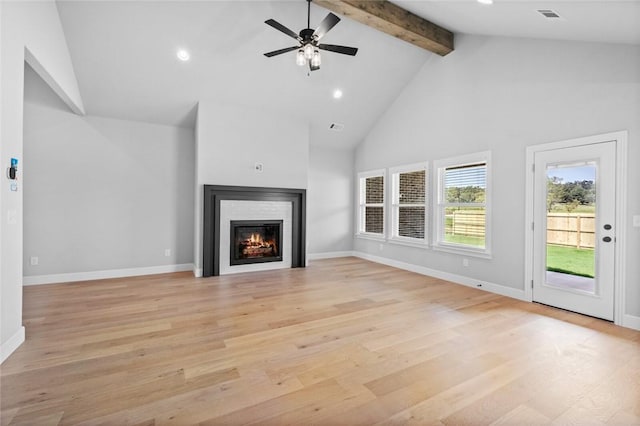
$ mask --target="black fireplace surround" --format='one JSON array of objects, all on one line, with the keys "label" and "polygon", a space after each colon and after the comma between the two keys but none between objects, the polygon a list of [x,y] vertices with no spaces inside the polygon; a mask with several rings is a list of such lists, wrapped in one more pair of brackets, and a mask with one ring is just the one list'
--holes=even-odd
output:
[{"label": "black fireplace surround", "polygon": [[282,244],[291,244],[291,268],[304,267],[306,263],[306,189],[228,186],[212,185],[204,185],[203,247],[203,277],[218,276],[220,269],[220,201],[225,200],[266,201],[277,201],[292,202],[292,224],[291,241],[282,241]]}]

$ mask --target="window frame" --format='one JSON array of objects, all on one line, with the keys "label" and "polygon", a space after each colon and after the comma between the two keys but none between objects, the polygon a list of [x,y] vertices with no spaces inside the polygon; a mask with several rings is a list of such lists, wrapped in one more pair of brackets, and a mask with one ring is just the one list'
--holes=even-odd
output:
[{"label": "window frame", "polygon": [[[437,177],[437,189],[433,194],[433,220],[432,249],[457,254],[486,258],[492,258],[492,225],[491,196],[492,192],[491,171],[491,150],[443,159],[435,161],[433,168]],[[452,243],[444,241],[445,225],[445,211],[447,207],[458,206],[478,207],[480,203],[446,203],[444,179],[446,170],[455,167],[471,166],[477,164],[486,164],[486,181],[484,206],[485,210],[485,248],[479,248],[459,243]]]},{"label": "window frame", "polygon": [[[390,233],[389,242],[420,247],[424,248],[428,248],[430,239],[429,219],[430,215],[429,188],[430,179],[428,162],[423,162],[389,168],[389,172],[391,179],[392,192],[390,202],[391,211],[390,218]],[[400,190],[399,186],[400,182],[400,175],[406,173],[417,172],[420,171],[425,171],[425,200],[423,204],[400,204],[399,200]],[[399,216],[400,207],[424,207],[424,238],[403,237],[399,235]]]},{"label": "window frame", "polygon": [[[386,169],[378,169],[358,173],[357,187],[357,203],[358,207],[357,214],[357,228],[356,237],[365,238],[383,241],[386,241],[386,234],[387,228],[386,224],[387,218],[387,176]],[[373,177],[383,177],[383,203],[366,204],[366,179]],[[366,207],[382,207],[383,214],[382,223],[382,233],[365,232],[365,215]]]}]

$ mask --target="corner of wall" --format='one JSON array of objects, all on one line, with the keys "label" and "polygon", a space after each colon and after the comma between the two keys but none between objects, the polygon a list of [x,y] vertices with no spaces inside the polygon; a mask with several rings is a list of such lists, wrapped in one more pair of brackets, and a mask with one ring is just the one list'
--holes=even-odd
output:
[{"label": "corner of wall", "polygon": [[25,327],[21,326],[12,336],[0,345],[0,364],[4,362],[25,340]]},{"label": "corner of wall", "polygon": [[[44,2],[1,2],[2,12],[0,17],[2,30],[0,71],[2,90],[0,94],[3,107],[0,117],[2,124],[0,143],[3,156],[23,158],[24,64],[26,58],[43,73],[50,85],[79,111],[84,110],[73,66],[55,1]],[[23,199],[21,190],[12,191],[4,183],[0,191],[0,200],[2,207],[0,226],[0,268],[2,324],[0,328],[0,341],[3,359],[24,341],[24,327],[22,323],[22,301]],[[3,214],[9,211],[16,217],[16,221],[8,221]]]}]

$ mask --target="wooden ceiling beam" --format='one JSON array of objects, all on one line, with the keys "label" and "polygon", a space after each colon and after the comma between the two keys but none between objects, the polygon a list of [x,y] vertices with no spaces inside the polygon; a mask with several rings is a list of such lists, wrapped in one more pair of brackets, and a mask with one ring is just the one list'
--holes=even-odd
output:
[{"label": "wooden ceiling beam", "polygon": [[313,0],[314,3],[334,12],[403,40],[439,55],[444,56],[454,50],[454,36],[452,32],[418,16],[386,0]]}]

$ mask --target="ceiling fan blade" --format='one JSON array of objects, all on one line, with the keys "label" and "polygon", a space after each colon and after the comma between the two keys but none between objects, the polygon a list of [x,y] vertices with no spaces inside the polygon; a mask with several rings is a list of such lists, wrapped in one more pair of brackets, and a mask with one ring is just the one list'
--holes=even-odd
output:
[{"label": "ceiling fan blade", "polygon": [[316,41],[320,39],[331,29],[340,21],[340,18],[332,13],[329,13],[323,20],[313,33],[313,35]]},{"label": "ceiling fan blade", "polygon": [[272,19],[269,19],[264,22],[268,25],[295,39],[300,41],[300,38],[298,34],[276,21]]},{"label": "ceiling fan blade", "polygon": [[325,44],[319,44],[316,46],[320,49],[334,52],[347,55],[354,56],[355,56],[358,50],[358,48],[356,48],[344,46]]},{"label": "ceiling fan blade", "polygon": [[265,53],[263,54],[267,57],[271,57],[285,53],[295,50],[299,49],[301,47],[299,46],[292,46],[294,47],[290,47],[282,49]]}]

